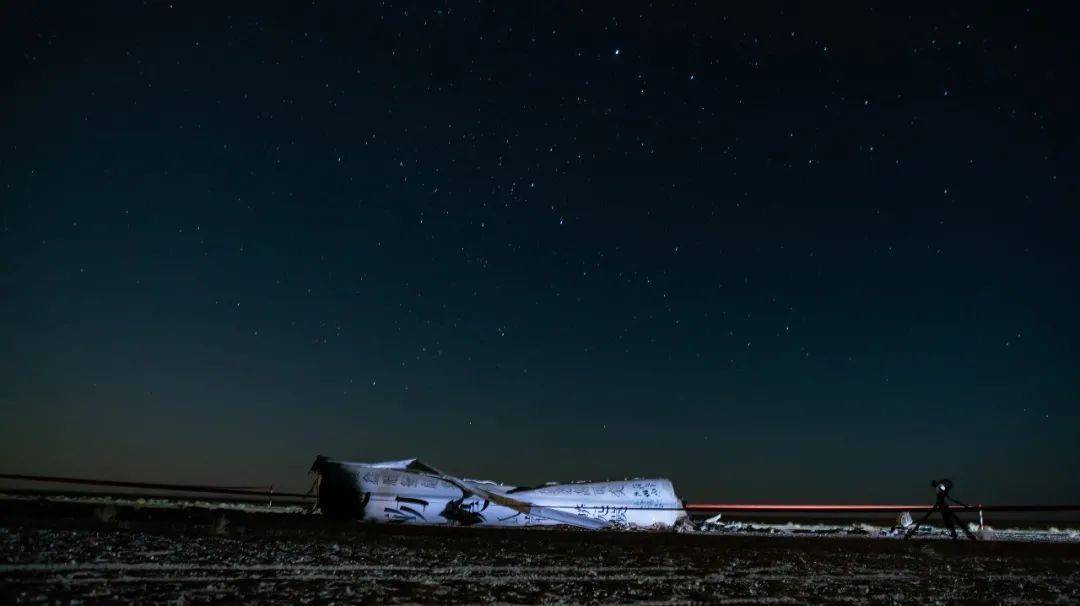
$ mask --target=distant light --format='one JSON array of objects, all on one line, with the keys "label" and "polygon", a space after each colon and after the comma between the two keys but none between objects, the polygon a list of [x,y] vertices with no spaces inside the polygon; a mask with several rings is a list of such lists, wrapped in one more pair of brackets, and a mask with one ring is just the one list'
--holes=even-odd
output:
[{"label": "distant light", "polygon": [[620,55],[621,51],[619,48],[615,48],[617,49],[614,49],[614,55]]}]

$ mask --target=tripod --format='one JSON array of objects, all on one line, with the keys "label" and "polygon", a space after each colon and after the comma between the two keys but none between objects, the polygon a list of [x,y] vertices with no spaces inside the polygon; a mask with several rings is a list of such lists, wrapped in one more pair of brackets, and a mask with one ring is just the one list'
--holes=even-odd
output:
[{"label": "tripod", "polygon": [[950,496],[949,492],[954,484],[948,479],[933,480],[932,484],[936,490],[936,500],[933,508],[924,515],[904,536],[905,541],[916,533],[923,523],[927,521],[934,512],[939,512],[953,540],[958,540],[956,525],[960,528],[971,541],[978,541],[977,537],[963,524],[949,506],[948,501],[965,507],[969,506]]}]

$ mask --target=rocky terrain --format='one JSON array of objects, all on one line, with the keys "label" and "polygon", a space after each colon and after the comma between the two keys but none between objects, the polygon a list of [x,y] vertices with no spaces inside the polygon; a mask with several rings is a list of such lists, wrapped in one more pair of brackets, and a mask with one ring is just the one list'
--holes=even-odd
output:
[{"label": "rocky terrain", "polygon": [[910,541],[842,535],[768,536],[735,532],[643,533],[387,526],[335,522],[290,510],[266,511],[201,507],[171,508],[22,499],[0,501],[0,603],[137,601],[141,603],[195,603],[235,601],[292,603],[413,602],[455,603],[496,602],[525,603],[556,602],[613,603],[641,602],[788,603],[1080,603],[1080,544],[1069,542],[1048,543],[999,541],[964,543],[927,538]]}]

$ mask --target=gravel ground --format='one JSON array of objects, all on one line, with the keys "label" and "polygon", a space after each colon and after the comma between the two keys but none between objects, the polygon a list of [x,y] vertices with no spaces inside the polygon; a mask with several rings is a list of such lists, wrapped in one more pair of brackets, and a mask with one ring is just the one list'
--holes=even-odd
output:
[{"label": "gravel ground", "polygon": [[199,603],[225,601],[301,603],[355,602],[516,603],[563,602],[610,603],[646,602],[787,603],[1080,603],[1080,545],[1075,543],[953,542],[930,539],[907,542],[879,538],[750,536],[734,534],[619,533],[545,529],[521,530],[379,526],[331,522],[319,516],[198,508],[174,509],[28,501],[0,502],[0,603],[81,602]]}]

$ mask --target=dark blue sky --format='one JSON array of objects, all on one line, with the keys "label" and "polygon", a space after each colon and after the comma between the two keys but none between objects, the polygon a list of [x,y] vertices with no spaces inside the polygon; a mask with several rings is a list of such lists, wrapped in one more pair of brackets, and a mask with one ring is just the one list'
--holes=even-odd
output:
[{"label": "dark blue sky", "polygon": [[757,14],[723,14],[710,2],[698,7],[359,3],[201,4],[156,2],[86,5],[12,2],[0,9],[4,94],[0,96],[0,442],[0,467],[19,472],[306,487],[305,470],[316,454],[363,460],[421,456],[447,471],[514,482],[654,475],[671,477],[684,497],[732,500],[922,498],[929,478],[951,474],[961,497],[989,502],[1080,498],[1080,376],[1078,362],[1076,56],[1068,21],[1041,8],[910,16],[869,7],[830,14],[772,4]]}]

